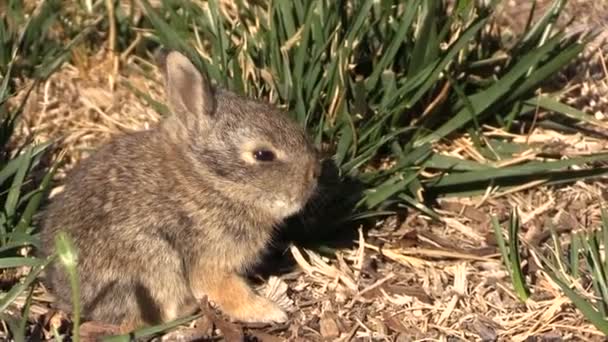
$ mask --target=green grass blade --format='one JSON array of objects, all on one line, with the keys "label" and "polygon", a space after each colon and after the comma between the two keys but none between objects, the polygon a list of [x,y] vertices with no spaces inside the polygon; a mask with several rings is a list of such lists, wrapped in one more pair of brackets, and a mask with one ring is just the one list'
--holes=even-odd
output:
[{"label": "green grass blade", "polygon": [[457,171],[483,171],[496,170],[496,168],[486,164],[483,164],[473,161],[461,159],[455,157],[439,154],[432,154],[428,159],[421,164],[422,167],[442,170]]},{"label": "green grass blade", "polygon": [[11,188],[9,192],[4,206],[6,214],[10,219],[15,214],[18,201],[21,190],[21,187],[24,181],[26,174],[29,169],[32,157],[32,149],[28,148],[24,154],[24,158],[20,160],[19,166],[13,180]]},{"label": "green grass blade", "polygon": [[14,338],[17,341],[26,341],[26,332],[28,321],[29,314],[32,302],[33,302],[33,297],[34,287],[30,287],[30,290],[26,299],[25,305],[22,311],[22,317],[19,323],[19,327]]},{"label": "green grass blade", "polygon": [[[583,245],[587,251],[590,270],[592,274],[592,279],[598,295],[602,299],[602,303],[607,303],[608,297],[608,286],[606,280],[606,273],[603,267],[603,263],[600,256],[598,241],[595,234],[590,234],[589,239],[583,239]],[[605,304],[603,304],[601,308],[602,314],[606,314]]]},{"label": "green grass blade", "polygon": [[386,200],[392,196],[400,192],[405,190],[407,185],[411,182],[417,177],[417,173],[412,173],[405,177],[398,175],[392,179],[387,180],[386,182],[375,188],[367,190],[364,201],[366,208],[373,208]]},{"label": "green grass blade", "polygon": [[[602,206],[601,209],[601,223],[602,241],[602,245],[604,249],[604,253],[606,253],[606,248],[608,248],[608,212],[604,206]],[[603,266],[605,271],[608,271],[608,256],[604,256],[604,261]],[[607,272],[604,276],[608,276]],[[606,279],[607,284],[608,283],[608,279]],[[608,299],[606,302],[608,303]]]},{"label": "green grass blade", "polygon": [[32,197],[28,201],[26,206],[22,213],[20,218],[14,230],[15,232],[20,233],[24,233],[29,226],[32,220],[34,215],[39,208],[44,195],[45,195],[50,185],[50,183],[57,170],[59,166],[60,160],[58,160],[45,175],[38,188]]},{"label": "green grass blade", "polygon": [[73,335],[72,337],[75,342],[78,342],[80,338],[79,330],[80,326],[80,289],[79,280],[77,272],[77,267],[78,259],[77,252],[70,237],[64,232],[60,232],[55,239],[55,246],[57,253],[58,260],[65,269],[68,276],[72,294],[72,311]]},{"label": "green grass blade", "polygon": [[608,154],[596,154],[591,156],[577,157],[571,159],[548,162],[530,162],[524,165],[475,171],[463,173],[456,173],[439,177],[437,180],[431,182],[429,186],[436,187],[440,187],[461,184],[484,181],[505,177],[511,177],[526,176],[545,173],[551,171],[561,169],[575,165],[581,165],[595,162],[608,160]]},{"label": "green grass blade", "polygon": [[28,257],[7,257],[3,258],[0,258],[0,269],[9,268],[21,267],[26,266],[31,267],[40,265],[41,263],[40,259],[36,258]]},{"label": "green grass blade", "polygon": [[31,244],[27,242],[22,241],[19,241],[15,242],[9,242],[1,246],[0,247],[0,253],[14,249],[16,249],[27,246],[30,246]]},{"label": "green grass blade", "polygon": [[527,287],[521,264],[519,248],[519,237],[518,235],[520,227],[519,215],[516,207],[511,211],[509,226],[509,260],[512,273],[512,277],[514,288],[520,299],[524,302],[529,298],[530,294],[529,288]]},{"label": "green grass blade", "polygon": [[586,113],[570,106],[566,104],[562,103],[555,99],[545,96],[536,96],[524,102],[532,110],[536,108],[537,106],[541,108],[559,113],[576,120],[596,125],[602,127],[606,126],[602,121],[598,120],[592,115]]},{"label": "green grass blade", "polygon": [[513,278],[513,272],[511,266],[509,262],[509,251],[505,240],[503,234],[502,228],[499,223],[497,217],[493,215],[491,218],[492,225],[494,230],[496,240],[503,262],[508,273],[511,278]]},{"label": "green grass blade", "polygon": [[573,278],[580,278],[580,261],[579,263],[581,244],[581,237],[579,233],[574,233],[571,238],[570,253],[570,273]]},{"label": "green grass blade", "polygon": [[396,197],[402,200],[408,205],[413,208],[425,214],[433,219],[437,221],[441,221],[441,217],[434,211],[430,208],[423,204],[417,201],[412,197],[404,193],[400,193]]},{"label": "green grass blade", "polygon": [[401,44],[406,38],[411,29],[417,10],[420,5],[421,0],[415,0],[403,5],[408,7],[404,9],[405,15],[400,21],[397,31],[390,41],[388,46],[386,47],[386,51],[382,56],[380,60],[375,67],[374,70],[366,80],[366,88],[369,92],[375,88],[380,77],[390,64],[394,62],[395,57]]},{"label": "green grass blade", "polygon": [[[13,159],[3,166],[0,172],[0,184],[2,184],[16,173],[24,162],[24,159],[27,159],[25,154],[21,154]],[[32,153],[30,157],[37,156],[48,148],[53,142],[47,142],[45,143],[34,147]]]}]

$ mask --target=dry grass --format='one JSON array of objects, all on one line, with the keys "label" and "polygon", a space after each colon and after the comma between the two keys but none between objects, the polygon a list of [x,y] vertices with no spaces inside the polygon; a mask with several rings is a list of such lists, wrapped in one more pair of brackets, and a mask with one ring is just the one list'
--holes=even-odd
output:
[{"label": "dry grass", "polygon": [[[599,225],[599,205],[606,192],[606,183],[578,183],[560,188],[547,188],[536,182],[515,192],[488,191],[486,195],[474,198],[445,199],[440,201],[438,210],[444,221],[438,223],[414,212],[401,221],[396,218],[387,219],[365,235],[362,230],[350,248],[338,249],[335,258],[326,258],[308,250],[292,247],[288,253],[299,266],[296,271],[272,279],[266,294],[278,299],[293,312],[288,325],[261,328],[249,327],[249,333],[263,339],[317,340],[472,341],[556,341],[563,340],[598,341],[606,339],[577,312],[553,282],[540,272],[532,282],[532,299],[524,305],[517,299],[498,254],[489,220],[492,212],[504,217],[512,206],[520,207],[526,243],[537,244],[546,237],[545,222],[550,219],[561,230],[580,229]],[[149,62],[124,54],[121,68],[115,74],[114,62],[104,50],[92,55],[76,49],[78,64],[65,65],[37,89],[29,101],[18,128],[17,140],[32,139],[46,140],[62,137],[55,149],[68,151],[64,172],[114,135],[145,128],[159,120],[158,114],[127,87],[126,83],[156,99],[162,98],[157,72],[148,78],[140,66]],[[590,46],[571,74],[562,75],[567,102],[606,121],[603,113],[608,113],[608,91],[607,46],[599,41]],[[578,134],[568,135],[537,127],[531,135],[515,136],[516,140],[534,141],[548,148],[558,148],[566,155],[607,149],[608,140]],[[608,18],[608,5],[602,2],[578,0],[571,3],[568,12],[582,25],[593,23],[604,25]],[[465,137],[438,147],[467,160],[477,158],[469,140]],[[503,24],[516,28],[521,24],[522,2],[509,1],[506,6]],[[51,299],[39,288],[32,314],[45,315],[45,303]],[[198,329],[206,334],[218,335],[209,317],[198,321]],[[225,336],[228,328],[214,323]],[[528,267],[533,270],[534,260],[528,259]],[[607,29],[599,39],[607,38]],[[492,134],[507,134],[496,130]]]}]

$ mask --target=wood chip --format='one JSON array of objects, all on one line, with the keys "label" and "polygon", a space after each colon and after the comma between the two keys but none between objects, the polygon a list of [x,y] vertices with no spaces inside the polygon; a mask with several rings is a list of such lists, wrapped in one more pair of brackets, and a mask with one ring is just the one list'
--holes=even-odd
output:
[{"label": "wood chip", "polygon": [[181,328],[176,330],[175,330],[164,335],[161,339],[161,341],[166,342],[189,342],[198,341],[210,337],[206,333],[196,328]]},{"label": "wood chip", "polygon": [[249,332],[249,334],[254,337],[258,340],[264,342],[281,342],[285,340],[283,339],[264,332],[260,331],[253,331]]},{"label": "wood chip", "polygon": [[319,322],[321,335],[326,339],[334,339],[340,336],[340,330],[335,318],[331,314],[325,313],[321,318]]},{"label": "wood chip", "polygon": [[475,319],[469,327],[473,331],[477,333],[482,341],[487,342],[493,342],[498,340],[498,336],[494,328],[479,319]]},{"label": "wood chip", "polygon": [[222,333],[226,341],[231,342],[244,341],[244,335],[242,330],[239,326],[235,324],[225,320],[218,316],[210,306],[208,301],[205,296],[200,302],[200,307],[203,312],[214,324]]},{"label": "wood chip", "polygon": [[107,324],[106,323],[89,321],[81,324],[79,329],[80,333],[80,340],[88,342],[89,341],[93,342],[98,340],[103,337],[120,334],[120,330],[117,325]]}]

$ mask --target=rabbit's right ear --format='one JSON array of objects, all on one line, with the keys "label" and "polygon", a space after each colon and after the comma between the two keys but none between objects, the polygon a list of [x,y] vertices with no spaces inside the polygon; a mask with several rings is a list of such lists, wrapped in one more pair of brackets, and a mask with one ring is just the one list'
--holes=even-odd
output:
[{"label": "rabbit's right ear", "polygon": [[168,51],[162,48],[157,54],[156,59],[164,78],[166,95],[173,112],[186,127],[191,128],[195,125],[205,124],[214,115],[216,104],[215,93],[207,77],[197,69],[187,57],[176,51]]}]

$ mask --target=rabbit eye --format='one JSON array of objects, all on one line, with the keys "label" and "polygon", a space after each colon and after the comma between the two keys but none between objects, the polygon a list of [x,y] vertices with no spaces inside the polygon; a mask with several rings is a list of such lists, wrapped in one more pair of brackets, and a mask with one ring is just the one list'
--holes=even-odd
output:
[{"label": "rabbit eye", "polygon": [[266,150],[257,150],[253,153],[255,160],[260,161],[267,162],[274,161],[276,157],[274,153],[272,151]]}]

